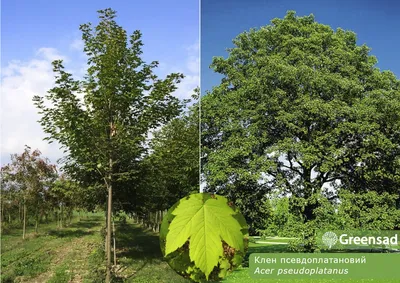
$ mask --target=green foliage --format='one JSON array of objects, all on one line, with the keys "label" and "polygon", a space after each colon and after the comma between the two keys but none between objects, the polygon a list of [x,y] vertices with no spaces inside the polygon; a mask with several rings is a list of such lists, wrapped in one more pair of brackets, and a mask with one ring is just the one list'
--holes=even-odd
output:
[{"label": "green foliage", "polygon": [[181,200],[172,207],[164,218],[161,228],[160,235],[161,248],[169,264],[180,274],[197,282],[201,282],[211,280],[217,280],[222,278],[235,267],[239,266],[245,254],[247,248],[248,234],[247,225],[244,218],[233,205],[227,201],[224,197],[211,194],[193,194]]},{"label": "green foliage", "polygon": [[[39,150],[33,150],[26,145],[23,154],[11,154],[11,162],[1,168],[1,197],[2,211],[1,216],[2,232],[7,233],[8,228],[15,227],[21,227],[23,222],[28,223],[39,223],[43,215],[48,214],[54,207],[54,203],[50,202],[51,195],[50,191],[53,189],[55,180],[58,178],[56,165],[50,163],[48,159],[42,156]],[[25,221],[22,213],[24,205],[27,211]]]},{"label": "green foliage", "polygon": [[260,234],[265,237],[277,236],[284,237],[297,237],[302,232],[303,228],[303,220],[299,215],[301,214],[295,212],[293,205],[295,198],[293,197],[279,197],[275,196],[268,200],[271,206],[271,212],[269,218],[269,220],[263,228],[258,230]]},{"label": "green foliage", "polygon": [[339,206],[337,216],[337,225],[339,229],[347,229],[352,228],[366,230],[386,230],[399,229],[400,225],[400,210],[396,206],[396,200],[400,199],[398,195],[386,193],[379,194],[373,191],[362,194],[354,194],[345,190],[340,192],[340,197],[341,203]]},{"label": "green foliage", "polygon": [[248,182],[245,184],[238,184],[235,191],[229,192],[228,191],[226,197],[232,201],[238,208],[241,212],[245,218],[247,223],[249,223],[249,233],[253,235],[259,230],[264,228],[270,222],[271,218],[271,206],[266,198],[265,191],[265,187],[259,185],[253,182]]},{"label": "green foliage", "polygon": [[178,117],[172,120],[158,131],[154,132],[154,136],[150,142],[150,154],[143,161],[144,174],[140,188],[141,192],[139,205],[141,210],[146,211],[164,210],[170,207],[183,197],[191,193],[198,192],[199,182],[199,110],[198,94],[197,89],[194,98],[194,104],[186,108],[184,112]]},{"label": "green foliage", "polygon": [[[317,214],[314,210],[327,203],[314,199],[328,183],[333,187],[345,188],[355,193],[373,191],[399,194],[400,182],[400,133],[400,82],[391,71],[380,71],[376,66],[377,59],[369,54],[370,50],[366,45],[357,46],[355,33],[338,28],[335,32],[331,27],[316,22],[313,15],[298,18],[291,10],[283,19],[273,19],[269,25],[239,34],[233,41],[235,47],[228,49],[228,58],[214,57],[211,67],[223,76],[220,84],[202,98],[202,164],[208,191],[214,191],[233,199],[244,199],[260,191],[264,194],[271,191],[293,196],[302,202],[294,213],[301,213],[301,219],[306,222],[314,219]],[[338,198],[337,190],[325,190],[323,195],[331,201]],[[244,187],[251,183],[254,189],[244,195]]]},{"label": "green foliage", "polygon": [[303,223],[302,222],[301,232],[299,232],[296,239],[292,240],[289,241],[289,244],[288,249],[293,252],[320,252],[319,248],[317,244],[316,233],[316,229],[320,226],[316,226],[316,222],[314,220]]},{"label": "green foliage", "polygon": [[[171,94],[177,89],[177,85],[183,78],[182,74],[174,73],[167,75],[165,79],[158,78],[154,73],[158,65],[157,61],[146,64],[141,57],[143,45],[141,31],[134,31],[129,37],[123,28],[115,22],[116,12],[110,9],[98,10],[100,21],[96,27],[86,23],[80,26],[88,66],[87,73],[80,81],[66,71],[61,60],[54,61],[55,85],[46,95],[33,97],[41,117],[40,122],[49,142],[56,141],[65,149],[66,156],[63,160],[63,170],[87,187],[85,199],[88,205],[104,204],[106,200],[106,188],[115,187],[114,199],[122,206],[132,207],[132,201],[127,202],[127,196],[133,197],[137,194],[135,184],[140,178],[141,167],[140,162],[146,152],[146,139],[149,132],[168,122],[180,113],[181,102]],[[83,94],[83,99],[78,98]]]}]

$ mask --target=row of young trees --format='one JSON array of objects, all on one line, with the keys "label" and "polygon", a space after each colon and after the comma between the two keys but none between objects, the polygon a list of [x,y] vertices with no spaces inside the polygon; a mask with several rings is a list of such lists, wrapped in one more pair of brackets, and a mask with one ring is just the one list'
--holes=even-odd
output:
[{"label": "row of young trees", "polygon": [[54,87],[45,94],[36,95],[33,99],[41,117],[39,121],[50,143],[56,140],[64,150],[65,156],[60,159],[60,170],[65,177],[60,177],[55,165],[50,164],[37,150],[31,152],[28,146],[22,155],[13,155],[11,163],[2,169],[2,216],[3,224],[7,214],[10,222],[22,217],[24,230],[28,217],[19,216],[21,208],[39,222],[53,211],[80,209],[92,210],[99,206],[107,211],[105,227],[106,233],[107,283],[111,278],[111,217],[120,211],[143,218],[153,212],[168,209],[178,200],[192,191],[197,191],[199,182],[199,161],[198,107],[199,91],[194,89],[193,100],[180,100],[173,94],[184,77],[181,73],[171,73],[161,80],[155,73],[158,64],[156,60],[148,64],[142,60],[142,34],[137,30],[130,35],[115,22],[116,12],[111,9],[99,10],[99,23],[94,27],[91,23],[80,25],[88,67],[86,75],[79,80],[66,71],[61,60],[56,60],[52,63],[55,76]]},{"label": "row of young trees", "polygon": [[62,175],[58,174],[56,165],[50,163],[48,159],[42,156],[39,150],[33,150],[27,145],[22,154],[13,154],[11,157],[11,162],[1,168],[1,209],[2,233],[7,233],[8,228],[22,227],[22,237],[25,238],[27,225],[33,223],[37,234],[40,222],[47,222],[57,220],[60,227],[67,221],[71,221],[73,209],[81,207],[80,188],[76,183]]},{"label": "row of young trees", "polygon": [[[74,211],[92,211],[98,208],[105,209],[104,189],[99,186],[89,186],[80,179],[74,179],[62,172],[37,150],[32,150],[29,146],[25,146],[24,152],[20,154],[12,154],[10,163],[1,168],[1,210],[2,232],[7,233],[10,228],[22,228],[22,237],[25,238],[27,225],[33,225],[37,234],[39,224],[57,220],[60,228],[68,221],[70,223]],[[120,197],[116,198],[113,210],[114,214],[121,212],[132,215],[139,219],[145,219],[151,214],[157,211],[164,211],[171,207],[176,201],[192,192],[198,192],[199,167],[198,162],[199,156],[198,115],[198,91],[194,90],[193,101],[187,99],[186,103],[192,103],[181,114],[159,129],[153,132],[153,138],[148,142],[147,154],[140,160],[138,168],[141,178],[136,182],[126,181],[124,190],[118,192]]]},{"label": "row of young trees", "polygon": [[[239,34],[233,41],[234,47],[229,49],[227,58],[217,57],[213,59],[212,68],[223,76],[221,83],[203,97],[201,102],[202,166],[208,190],[227,196],[235,202],[245,215],[253,233],[260,229],[267,229],[268,210],[262,206],[266,196],[290,197],[290,213],[301,223],[314,223],[319,213],[327,208],[326,203],[346,205],[348,197],[352,196],[353,210],[348,210],[353,222],[361,221],[356,211],[361,199],[374,198],[376,202],[372,206],[377,208],[385,202],[378,198],[385,196],[392,206],[382,206],[388,209],[400,209],[400,82],[391,71],[382,71],[376,66],[377,60],[366,45],[358,45],[355,33],[338,28],[335,32],[331,27],[316,22],[313,15],[300,17],[291,11],[282,19],[273,19],[270,25]],[[387,226],[376,224],[381,221],[376,215],[370,218],[375,219],[369,227],[376,225],[382,228]],[[398,222],[388,228],[399,227],[399,218],[393,218]],[[310,230],[310,226],[303,226]]]},{"label": "row of young trees", "polygon": [[[128,213],[144,216],[147,212],[168,208],[180,198],[196,188],[198,182],[198,133],[198,119],[197,102],[187,109],[187,101],[181,101],[173,94],[184,77],[181,73],[171,73],[161,80],[155,73],[158,63],[156,60],[148,64],[141,58],[143,45],[140,31],[135,31],[130,35],[115,22],[116,13],[113,9],[98,10],[100,22],[94,27],[91,23],[80,25],[88,67],[84,78],[78,79],[66,71],[61,60],[54,61],[55,85],[46,95],[38,95],[33,98],[41,116],[40,122],[49,142],[57,141],[65,151],[65,155],[61,161],[61,170],[82,188],[82,198],[86,208],[103,207],[107,210],[106,225],[106,246],[107,270],[106,283],[111,281],[111,220],[113,212],[121,210]],[[155,137],[148,141],[151,134]]]}]

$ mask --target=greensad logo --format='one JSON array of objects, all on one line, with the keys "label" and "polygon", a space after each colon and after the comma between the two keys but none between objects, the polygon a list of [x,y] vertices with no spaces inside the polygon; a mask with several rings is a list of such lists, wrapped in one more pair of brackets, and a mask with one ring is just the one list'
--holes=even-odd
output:
[{"label": "greensad logo", "polygon": [[322,241],[326,247],[327,246],[329,250],[330,249],[337,243],[338,238],[336,234],[337,233],[331,232],[330,231],[325,233],[324,233],[322,237]]},{"label": "greensad logo", "polygon": [[338,232],[338,231],[332,232],[334,231],[322,232],[318,233],[320,236],[317,237],[317,242],[319,242],[319,247],[327,249],[331,249],[334,247],[337,249],[363,249],[367,248],[384,249],[391,251],[396,252],[400,251],[400,244],[399,240],[400,238],[399,233],[395,231],[384,230],[382,231],[347,231],[349,232],[342,231]]}]

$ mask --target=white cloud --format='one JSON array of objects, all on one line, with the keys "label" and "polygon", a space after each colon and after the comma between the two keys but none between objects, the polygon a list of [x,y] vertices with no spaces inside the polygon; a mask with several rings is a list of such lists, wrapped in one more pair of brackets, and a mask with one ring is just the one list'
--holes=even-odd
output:
[{"label": "white cloud", "polygon": [[[40,116],[32,101],[33,95],[43,95],[53,86],[54,78],[51,62],[56,59],[61,59],[68,64],[69,58],[61,54],[55,49],[46,47],[38,50],[33,58],[29,61],[24,62],[16,60],[10,61],[6,67],[2,69],[1,82],[1,139],[0,148],[2,165],[10,162],[10,154],[17,153],[22,153],[25,145],[29,145],[33,149],[38,149],[54,163],[62,156],[62,151],[57,143],[49,144],[42,139],[46,136],[38,122]],[[182,64],[172,67],[162,64],[161,65],[160,71],[165,74],[173,72],[180,72],[186,76],[179,85],[174,95],[180,98],[190,98],[195,88],[199,86],[200,82],[199,71],[199,60],[198,43],[186,48],[186,61]],[[79,78],[82,78],[87,66],[82,62],[87,60],[78,60],[75,65],[76,68],[70,69],[66,65],[66,71],[70,72]],[[72,48],[77,48],[82,44],[77,41],[73,41],[70,46]]]},{"label": "white cloud", "polygon": [[189,54],[189,58],[187,62],[187,66],[190,72],[194,73],[199,74],[200,62],[200,53],[199,55],[200,50],[199,46],[199,42],[197,41],[196,43],[188,47],[187,50]]},{"label": "white cloud", "polygon": [[51,62],[55,60],[63,60],[64,62],[68,62],[68,58],[67,57],[62,55],[55,49],[54,48],[42,47],[36,52],[36,56],[43,59],[47,62],[49,61]]},{"label": "white cloud", "polygon": [[84,46],[84,42],[79,38],[77,38],[73,40],[69,47],[70,47],[70,49],[79,51],[83,51]]},{"label": "white cloud", "polygon": [[186,55],[187,57],[184,67],[178,68],[171,68],[170,71],[183,73],[185,77],[179,85],[177,90],[173,94],[181,99],[186,99],[191,97],[195,88],[200,86],[200,70],[199,45],[198,41],[195,43],[185,48],[187,53]]},{"label": "white cloud", "polygon": [[1,85],[1,134],[2,138],[0,147],[2,159],[0,163],[5,164],[10,161],[10,154],[15,153],[22,153],[24,149],[24,145],[28,145],[33,149],[38,149],[54,163],[57,159],[61,157],[61,153],[56,143],[50,144],[42,140],[45,136],[38,121],[40,118],[34,105],[32,99],[34,95],[43,95],[53,86],[54,78],[51,62],[56,59],[68,59],[52,48],[42,48],[37,51],[35,58],[28,62],[14,61],[10,62],[2,71]]}]

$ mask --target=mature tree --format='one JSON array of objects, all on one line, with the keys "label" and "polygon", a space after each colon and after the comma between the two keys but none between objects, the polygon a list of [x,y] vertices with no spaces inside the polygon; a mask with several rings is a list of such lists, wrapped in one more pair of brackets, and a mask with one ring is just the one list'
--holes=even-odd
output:
[{"label": "mature tree", "polygon": [[[298,18],[292,10],[282,19],[272,19],[272,24],[240,34],[233,41],[235,47],[229,49],[228,58],[217,57],[213,59],[212,68],[224,76],[220,84],[202,98],[202,136],[204,167],[208,188],[230,196],[234,199],[240,196],[239,189],[247,184],[259,184],[259,190],[279,190],[283,195],[288,194],[305,200],[302,210],[306,222],[314,218],[313,210],[320,205],[311,198],[328,184],[344,187],[354,192],[374,190],[399,194],[400,183],[400,82],[391,71],[381,71],[376,67],[377,59],[369,54],[370,47],[357,45],[355,33],[338,28],[335,32],[331,27],[316,22],[313,15]],[[337,197],[335,191],[324,190],[324,194],[332,198]]]},{"label": "mature tree", "polygon": [[25,239],[27,218],[27,208],[29,203],[34,212],[35,224],[35,231],[37,233],[40,217],[44,212],[43,210],[45,207],[44,203],[48,188],[57,176],[56,166],[50,163],[48,159],[41,156],[41,152],[38,150],[31,151],[30,146],[25,146],[25,151],[21,154],[15,154],[11,155],[11,163],[2,168],[2,193],[6,192],[15,194],[19,191],[18,195],[23,206],[23,233],[22,237]]},{"label": "mature tree", "polygon": [[[128,39],[126,31],[115,22],[116,12],[110,9],[99,10],[100,23],[93,28],[91,24],[84,24],[80,26],[84,43],[84,50],[88,58],[88,67],[86,76],[80,81],[65,71],[61,60],[53,61],[54,71],[56,75],[55,86],[44,96],[35,96],[34,101],[42,116],[40,122],[50,141],[56,140],[65,148],[67,156],[64,160],[64,170],[72,176],[88,185],[98,188],[101,182],[104,189],[99,192],[97,201],[102,202],[107,198],[107,282],[110,282],[111,255],[110,250],[111,220],[113,188],[117,188],[115,195],[118,199],[118,189],[124,181],[129,180],[132,184],[138,176],[138,164],[146,150],[144,145],[149,130],[157,128],[179,114],[180,101],[171,94],[184,76],[175,72],[160,80],[153,71],[159,63],[155,61],[146,65],[141,57],[143,44],[140,31],[134,31]],[[83,95],[83,100],[79,99],[79,95]]]}]

